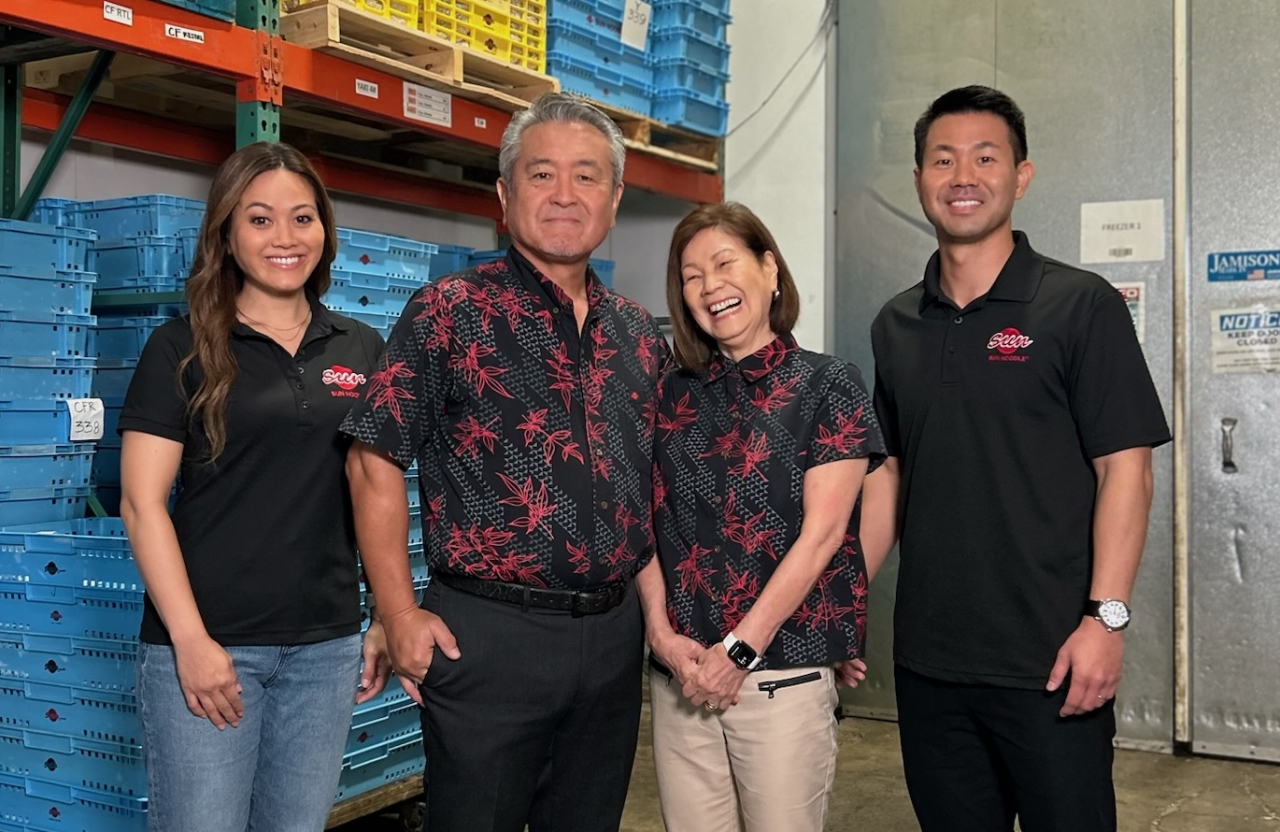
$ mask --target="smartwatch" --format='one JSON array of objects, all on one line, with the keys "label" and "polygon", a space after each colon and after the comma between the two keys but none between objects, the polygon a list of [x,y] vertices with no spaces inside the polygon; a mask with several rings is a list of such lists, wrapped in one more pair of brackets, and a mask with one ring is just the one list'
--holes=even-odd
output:
[{"label": "smartwatch", "polygon": [[730,659],[739,669],[749,671],[753,670],[761,663],[762,659],[751,646],[742,641],[730,632],[722,642]]},{"label": "smartwatch", "polygon": [[1125,602],[1115,599],[1106,599],[1098,600],[1090,599],[1086,604],[1084,614],[1094,618],[1100,622],[1109,633],[1123,630],[1129,625],[1131,618],[1131,612],[1129,607]]}]

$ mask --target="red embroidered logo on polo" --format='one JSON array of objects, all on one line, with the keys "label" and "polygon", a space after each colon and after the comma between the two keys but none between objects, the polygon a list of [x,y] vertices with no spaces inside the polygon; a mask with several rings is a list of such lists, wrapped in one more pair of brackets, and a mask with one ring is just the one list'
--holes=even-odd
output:
[{"label": "red embroidered logo on polo", "polygon": [[327,387],[336,385],[339,389],[330,391],[331,395],[352,398],[357,398],[361,395],[356,388],[366,383],[366,376],[362,373],[357,373],[346,367],[334,364],[331,368],[323,370],[322,381]]},{"label": "red embroidered logo on polo", "polygon": [[1009,361],[1024,362],[1028,360],[1028,356],[1018,354],[1018,350],[1024,350],[1034,343],[1033,339],[1024,335],[1016,328],[1008,327],[992,335],[987,345],[987,350],[995,350],[997,354],[993,354],[988,357],[990,361]]}]

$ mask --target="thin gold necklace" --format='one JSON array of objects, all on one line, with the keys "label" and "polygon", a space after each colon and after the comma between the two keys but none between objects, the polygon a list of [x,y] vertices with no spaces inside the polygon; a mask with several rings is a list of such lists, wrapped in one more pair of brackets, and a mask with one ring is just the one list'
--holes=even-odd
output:
[{"label": "thin gold necklace", "polygon": [[309,307],[304,318],[300,323],[287,328],[281,328],[253,319],[237,306],[237,313],[248,323],[275,331],[279,333],[294,333],[311,321],[312,314]]}]

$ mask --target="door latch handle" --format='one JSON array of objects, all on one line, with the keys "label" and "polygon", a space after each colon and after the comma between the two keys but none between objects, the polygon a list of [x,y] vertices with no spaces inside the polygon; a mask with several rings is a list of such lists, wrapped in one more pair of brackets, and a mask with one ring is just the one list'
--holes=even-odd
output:
[{"label": "door latch handle", "polygon": [[1237,424],[1238,419],[1227,417],[1221,419],[1221,437],[1222,469],[1223,473],[1232,474],[1237,473],[1239,469],[1233,459],[1233,432]]}]

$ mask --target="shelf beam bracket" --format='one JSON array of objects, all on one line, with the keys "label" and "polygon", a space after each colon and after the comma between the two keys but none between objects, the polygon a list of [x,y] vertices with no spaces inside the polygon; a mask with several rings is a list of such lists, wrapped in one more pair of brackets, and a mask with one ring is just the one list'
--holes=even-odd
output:
[{"label": "shelf beam bracket", "polygon": [[0,64],[0,218],[17,217],[15,210],[21,185],[21,116],[23,64]]},{"label": "shelf beam bracket", "polygon": [[98,52],[69,105],[24,190],[9,215],[16,218],[27,217],[47,185],[80,124],[102,82],[106,77],[116,53],[107,49]]},{"label": "shelf beam bracket", "polygon": [[279,0],[241,0],[237,9],[237,25],[255,30],[255,70],[254,77],[237,82],[236,146],[241,147],[260,141],[280,141],[280,111],[283,95],[283,78],[279,29]]}]

